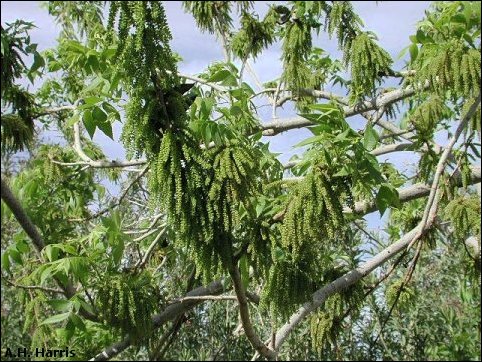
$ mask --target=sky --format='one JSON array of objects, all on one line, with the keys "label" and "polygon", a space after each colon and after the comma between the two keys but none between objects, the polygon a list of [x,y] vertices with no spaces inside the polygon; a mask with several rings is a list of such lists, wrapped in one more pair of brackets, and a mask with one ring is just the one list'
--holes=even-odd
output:
[{"label": "sky", "polygon": [[[423,18],[424,14],[430,3],[425,1],[392,1],[372,2],[360,1],[353,3],[356,10],[364,22],[365,28],[377,34],[381,46],[388,51],[395,60],[402,49],[409,44],[409,36],[415,33],[416,23]],[[181,72],[194,75],[204,70],[212,61],[223,60],[222,50],[214,35],[199,32],[191,15],[184,12],[180,1],[165,2],[166,13],[173,37],[171,48],[182,56],[183,62],[178,66]],[[58,28],[46,10],[40,7],[40,2],[16,1],[1,1],[1,23],[11,22],[17,19],[34,22],[37,27],[30,34],[33,42],[38,43],[38,49],[41,51],[55,46],[58,33]],[[276,78],[281,74],[282,65],[280,60],[281,52],[280,45],[276,44],[261,54],[253,64],[255,70],[262,83]],[[289,131],[268,139],[272,152],[282,153],[280,160],[284,162],[297,152],[292,146],[311,134],[307,129]],[[98,131],[93,139],[102,146],[107,156],[116,159],[125,159],[124,149],[118,142],[114,142]],[[339,57],[336,39],[330,40],[325,35],[314,41],[314,45],[323,49],[329,53]],[[408,167],[406,151],[404,155],[397,153],[382,158],[392,161],[402,167]],[[296,116],[296,112],[292,106],[288,105],[278,111],[279,118]],[[376,227],[380,225],[379,214],[374,212],[366,218],[370,225]],[[255,10],[262,15],[268,10],[268,2],[255,2]],[[270,121],[271,115],[270,107],[263,107],[259,113],[265,122]],[[354,117],[349,120],[353,128],[362,128],[364,124],[361,117]],[[114,138],[119,137],[122,125],[118,124],[114,126]],[[395,62],[394,69],[401,70],[405,61],[401,59]],[[249,75],[245,73],[246,80],[257,90]]]}]

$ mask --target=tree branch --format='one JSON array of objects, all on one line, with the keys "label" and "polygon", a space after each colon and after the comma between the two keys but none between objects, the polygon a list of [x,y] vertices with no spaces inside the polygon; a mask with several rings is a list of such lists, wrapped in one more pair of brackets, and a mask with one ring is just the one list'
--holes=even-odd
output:
[{"label": "tree branch", "polygon": [[[403,89],[398,89],[378,96],[369,101],[365,101],[353,106],[349,106],[347,105],[343,107],[343,112],[345,117],[348,117],[368,111],[378,109],[404,99],[416,93],[416,90],[411,87]],[[302,117],[294,117],[274,121],[263,124],[262,127],[263,135],[268,136],[272,136],[291,129],[306,127],[314,124],[312,122]]]},{"label": "tree branch", "polygon": [[166,228],[165,228],[160,231],[156,237],[150,245],[143,258],[135,265],[135,269],[143,268],[145,264],[146,264],[154,250],[154,249],[163,236],[165,236],[166,232]]},{"label": "tree branch", "polygon": [[44,291],[49,293],[64,294],[64,291],[60,289],[46,287],[34,285],[32,286],[28,286],[15,283],[7,279],[2,276],[2,278],[5,282],[13,287],[29,290],[39,290]]},{"label": "tree branch", "polygon": [[234,295],[219,296],[213,295],[208,295],[204,296],[195,296],[185,297],[173,300],[172,303],[182,302],[190,300],[201,301],[207,301],[226,300],[230,300],[237,301],[237,297]]},{"label": "tree branch", "polygon": [[248,303],[239,271],[236,265],[232,265],[229,271],[234,287],[235,291],[238,301],[241,320],[245,334],[248,339],[255,350],[261,354],[261,355],[270,360],[276,358],[276,353],[266,345],[262,341],[256,333],[253,327],[250,319]]},{"label": "tree branch", "polygon": [[39,256],[41,256],[40,251],[45,247],[45,243],[42,237],[34,224],[33,224],[21,205],[20,203],[13,194],[5,181],[3,177],[1,179],[1,198],[10,209],[19,223],[23,229],[33,242],[36,251]]},{"label": "tree branch", "polygon": [[376,268],[392,258],[407,247],[419,230],[420,225],[406,234],[400,239],[388,247],[371,259],[355,269],[338,278],[313,294],[312,301],[306,303],[293,314],[285,325],[280,328],[276,334],[276,350],[278,350],[291,332],[304,318],[322,305],[328,297],[352,285],[360,280]]}]

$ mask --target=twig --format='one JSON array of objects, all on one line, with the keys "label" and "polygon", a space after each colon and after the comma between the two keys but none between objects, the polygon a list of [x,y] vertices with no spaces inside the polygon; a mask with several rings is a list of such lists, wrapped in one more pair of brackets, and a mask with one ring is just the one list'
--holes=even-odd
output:
[{"label": "twig", "polygon": [[403,290],[410,280],[413,274],[413,272],[417,263],[423,243],[420,241],[418,245],[417,250],[411,263],[404,279],[398,290],[394,301],[391,307],[387,316],[384,321],[381,325],[380,330],[377,336],[371,345],[375,345],[382,334],[383,330],[391,316]]},{"label": "twig", "polygon": [[60,289],[46,287],[34,285],[27,286],[25,285],[21,285],[13,282],[7,279],[2,276],[2,279],[8,284],[14,287],[15,287],[28,290],[39,290],[51,293],[64,294],[64,291]]},{"label": "twig", "polygon": [[92,215],[85,219],[86,220],[91,220],[100,216],[108,212],[114,208],[115,207],[119,205],[126,196],[131,187],[141,178],[146,174],[149,168],[148,166],[145,166],[141,172],[131,181],[123,191],[115,203],[112,204],[108,207]]},{"label": "twig", "polygon": [[150,245],[144,256],[135,266],[136,270],[141,268],[146,264],[150,257],[156,245],[157,245],[161,238],[165,236],[166,232],[166,228],[162,229]]}]

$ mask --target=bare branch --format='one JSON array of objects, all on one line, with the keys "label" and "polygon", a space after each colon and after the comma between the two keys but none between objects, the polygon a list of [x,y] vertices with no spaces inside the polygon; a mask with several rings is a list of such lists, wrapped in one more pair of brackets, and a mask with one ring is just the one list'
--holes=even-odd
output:
[{"label": "bare branch", "polygon": [[188,301],[188,300],[207,301],[214,300],[212,301],[221,300],[230,300],[237,301],[237,297],[234,295],[220,296],[210,295],[206,295],[208,296],[203,296],[185,297],[173,300],[172,302],[174,303]]}]

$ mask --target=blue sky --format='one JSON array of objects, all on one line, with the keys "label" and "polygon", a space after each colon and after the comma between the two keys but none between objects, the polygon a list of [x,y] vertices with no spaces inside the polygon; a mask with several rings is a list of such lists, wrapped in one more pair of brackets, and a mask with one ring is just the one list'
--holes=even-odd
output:
[{"label": "blue sky", "polygon": [[[364,22],[366,29],[376,32],[380,43],[395,59],[403,48],[409,44],[409,35],[414,34],[417,21],[421,20],[430,3],[425,1],[399,1],[369,2],[354,2],[354,6]],[[172,48],[181,55],[184,60],[179,67],[180,71],[189,74],[196,74],[205,69],[211,62],[223,59],[222,51],[214,36],[206,33],[201,33],[197,28],[191,15],[184,13],[180,2],[172,1],[165,4],[168,20],[173,35]],[[16,1],[1,1],[1,24],[19,19],[34,22],[37,28],[31,31],[32,41],[39,44],[39,51],[55,46],[58,29],[46,9],[41,8],[39,2]],[[262,53],[254,63],[254,67],[262,82],[277,78],[281,71],[281,52],[279,44],[275,45]],[[280,159],[286,162],[296,151],[291,147],[310,134],[307,130],[293,130],[269,139],[272,151],[283,153]],[[120,144],[97,132],[94,140],[101,144],[108,157],[120,159],[124,159],[124,150]],[[317,39],[313,45],[324,49],[331,54],[339,56],[336,40],[329,40],[325,35]],[[383,160],[388,159],[404,169],[413,158],[407,158],[407,153],[384,156]],[[290,117],[296,115],[293,106],[286,106],[278,112],[278,117]],[[263,15],[268,10],[268,2],[255,2],[255,9]],[[372,226],[380,225],[379,213],[373,213],[366,218]],[[354,128],[362,128],[364,123],[361,118],[353,117],[350,121]],[[266,121],[270,120],[271,112],[269,107],[265,107],[259,114]],[[114,127],[115,138],[119,136],[121,128],[119,124]],[[403,59],[395,62],[395,69],[403,68]],[[245,79],[257,89],[247,73]]]}]

